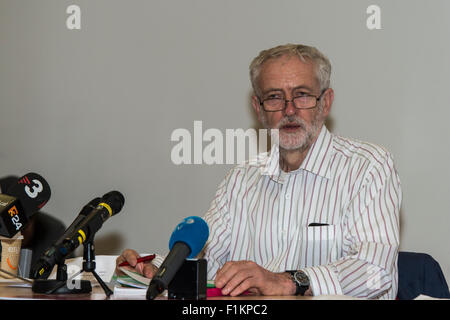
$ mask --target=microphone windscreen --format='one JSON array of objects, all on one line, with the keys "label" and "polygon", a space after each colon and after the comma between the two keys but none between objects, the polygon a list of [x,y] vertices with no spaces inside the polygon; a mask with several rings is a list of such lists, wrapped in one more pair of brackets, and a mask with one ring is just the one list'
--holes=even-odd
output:
[{"label": "microphone windscreen", "polygon": [[47,203],[50,198],[51,194],[50,186],[44,178],[38,174],[34,173],[28,173],[19,179],[7,189],[6,194],[13,196],[19,199],[25,212],[28,217],[35,213],[35,212],[39,210]]},{"label": "microphone windscreen", "polygon": [[169,249],[171,250],[176,242],[183,242],[191,249],[190,254],[187,258],[194,259],[203,248],[209,236],[209,228],[206,222],[202,218],[195,216],[191,216],[186,218],[179,224],[177,226],[173,232],[169,241]]},{"label": "microphone windscreen", "polygon": [[118,191],[111,191],[102,196],[102,202],[106,203],[111,207],[112,211],[112,215],[114,215],[120,212],[124,204],[125,200],[123,194]]}]

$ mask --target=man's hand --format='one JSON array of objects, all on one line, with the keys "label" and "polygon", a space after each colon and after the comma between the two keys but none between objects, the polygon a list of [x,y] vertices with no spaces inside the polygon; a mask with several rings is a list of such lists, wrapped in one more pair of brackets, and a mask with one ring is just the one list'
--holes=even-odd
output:
[{"label": "man's hand", "polygon": [[116,260],[116,275],[123,275],[119,268],[119,264],[120,264],[126,261],[131,265],[123,267],[135,272],[139,273],[148,278],[152,278],[157,272],[158,268],[150,262],[143,262],[137,263],[137,259],[141,256],[137,252],[131,249],[125,249],[122,253]]},{"label": "man's hand", "polygon": [[236,296],[248,291],[257,295],[291,295],[295,294],[295,285],[288,273],[277,273],[271,272],[251,261],[231,261],[233,262],[228,262],[217,272],[215,282],[216,287],[222,289],[222,294],[227,295]]}]

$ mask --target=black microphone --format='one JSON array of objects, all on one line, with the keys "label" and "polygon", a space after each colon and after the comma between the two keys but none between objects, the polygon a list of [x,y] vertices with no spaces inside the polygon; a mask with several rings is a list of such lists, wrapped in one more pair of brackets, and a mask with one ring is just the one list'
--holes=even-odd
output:
[{"label": "black microphone", "polygon": [[38,211],[47,203],[50,198],[51,192],[50,188],[46,180],[41,176],[35,173],[28,173],[19,179],[7,189],[5,193],[0,194],[0,235],[10,238],[26,227],[32,215]]},{"label": "black microphone", "polygon": [[[123,195],[117,191],[111,191],[103,196],[98,202],[97,206],[92,206],[97,202],[98,198],[93,200],[87,205],[83,209],[79,215],[64,234],[64,239],[57,241],[35,264],[31,273],[33,279],[47,278],[51,272],[55,264],[61,262],[76,249],[81,244],[92,241],[96,233],[107,219],[121,211],[125,201]],[[78,223],[74,223],[78,220]]]},{"label": "black microphone", "polygon": [[62,243],[64,239],[66,239],[74,230],[88,215],[90,213],[99,205],[102,200],[102,198],[98,197],[89,202],[88,204],[83,207],[79,214],[72,223],[65,231],[55,243],[56,245]]},{"label": "black microphone", "polygon": [[[65,239],[75,232],[75,229],[88,215],[90,213],[98,206],[102,199],[98,197],[89,202],[88,204],[83,207],[79,214],[58,240],[46,250],[36,262],[32,269],[31,273],[30,271],[31,278],[35,278],[47,279],[51,273],[53,266],[67,256],[62,254],[59,249]],[[41,274],[38,272],[41,271]]]},{"label": "black microphone", "polygon": [[169,243],[170,252],[165,259],[152,279],[147,290],[146,297],[148,300],[152,300],[166,289],[182,265],[186,258],[194,258],[203,248],[209,236],[209,229],[207,224],[201,217],[192,216],[185,219],[179,224],[177,226],[171,236]]}]

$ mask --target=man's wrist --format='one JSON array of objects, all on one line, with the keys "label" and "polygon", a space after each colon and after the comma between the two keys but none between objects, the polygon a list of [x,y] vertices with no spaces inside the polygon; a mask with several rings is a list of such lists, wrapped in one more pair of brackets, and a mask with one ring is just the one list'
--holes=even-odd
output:
[{"label": "man's wrist", "polygon": [[294,284],[295,288],[294,295],[308,295],[312,296],[312,291],[310,286],[310,282],[309,278],[306,273],[305,273],[301,270],[287,270],[286,272],[290,275],[291,279],[291,282]]},{"label": "man's wrist", "polygon": [[286,283],[286,295],[295,295],[296,293],[297,288],[295,283],[292,279],[292,277],[290,273],[289,272],[285,272],[281,274],[288,280]]}]

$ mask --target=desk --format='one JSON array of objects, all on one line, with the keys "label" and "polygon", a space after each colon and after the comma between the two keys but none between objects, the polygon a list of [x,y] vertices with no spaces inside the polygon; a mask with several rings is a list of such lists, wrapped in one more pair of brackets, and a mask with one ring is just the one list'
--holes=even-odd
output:
[{"label": "desk", "polygon": [[[94,286],[92,292],[88,294],[64,294],[46,295],[32,292],[31,288],[27,287],[12,287],[2,283],[0,286],[0,300],[10,300],[14,299],[21,300],[106,300],[106,296],[100,286]],[[242,296],[240,297],[211,297],[206,300],[286,300],[314,300],[319,297],[286,296]],[[125,296],[121,295],[119,296],[111,295],[108,300],[145,300],[145,296]],[[167,297],[160,296],[156,300],[167,300]]]},{"label": "desk", "polygon": [[[313,297],[291,296],[253,296],[231,297],[213,297],[206,300],[195,301],[191,300],[169,300],[162,296],[152,301],[146,301],[144,295],[134,296],[111,296],[108,300],[100,287],[94,286],[91,294],[57,295],[34,294],[30,288],[10,287],[0,284],[0,305],[11,312],[19,312],[21,316],[29,315],[34,319],[38,314],[48,320],[53,319],[64,319],[66,315],[77,316],[82,319],[109,319],[105,316],[114,314],[114,319],[129,319],[131,311],[147,312],[148,315],[164,315],[155,319],[243,319],[247,320],[256,319],[274,319],[283,318],[287,314],[294,314],[300,310],[315,310],[323,317],[334,317],[342,310],[352,310],[359,307],[370,309],[370,314],[381,318],[386,316],[386,307],[397,308],[404,306],[413,311],[414,307],[423,309],[423,304],[407,304],[390,301],[380,301],[376,302],[360,299],[356,299],[344,296],[323,296]],[[348,300],[346,301],[324,301],[319,303],[315,300]]]},{"label": "desk", "polygon": [[[349,300],[354,298],[341,296],[334,297],[326,296],[313,297],[291,296],[264,296],[212,297],[205,300],[168,300],[167,297],[161,296],[152,301],[147,301],[144,295],[111,295],[108,299],[100,286],[95,286],[90,294],[70,294],[48,295],[33,293],[30,287],[11,287],[4,285],[0,285],[0,304],[5,303],[6,310],[20,310],[20,314],[29,313],[34,319],[37,312],[42,312],[47,320],[51,318],[60,319],[62,315],[78,315],[78,317],[87,316],[91,319],[105,319],[106,311],[110,314],[114,314],[114,318],[125,319],[130,318],[130,312],[139,311],[146,312],[150,315],[165,315],[160,319],[243,319],[247,320],[256,319],[277,319],[286,314],[293,314],[301,308],[305,310],[310,310],[319,308],[316,300]],[[337,309],[342,307],[342,301],[328,301],[326,306],[320,306],[320,314],[326,316],[333,316]]]}]

